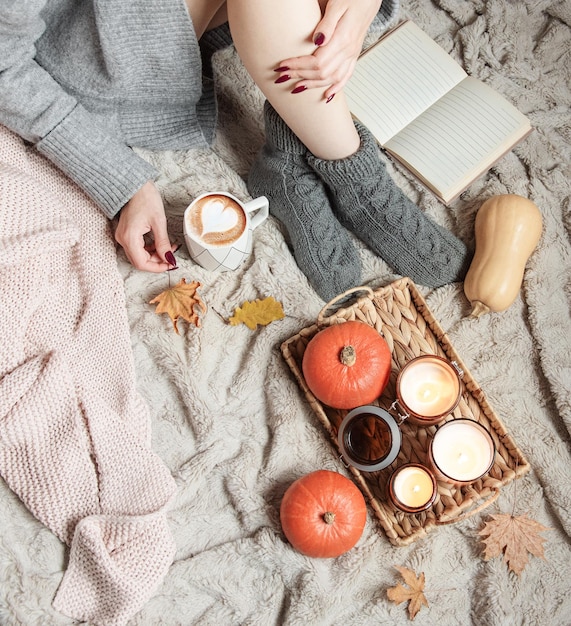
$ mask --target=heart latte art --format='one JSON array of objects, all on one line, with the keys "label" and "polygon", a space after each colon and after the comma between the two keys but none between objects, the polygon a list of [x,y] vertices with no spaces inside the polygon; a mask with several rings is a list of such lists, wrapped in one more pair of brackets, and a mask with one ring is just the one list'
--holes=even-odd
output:
[{"label": "heart latte art", "polygon": [[223,195],[208,195],[196,201],[187,217],[187,227],[194,238],[202,243],[213,246],[225,246],[233,243],[243,234],[246,224],[246,216],[241,206],[231,198]]}]

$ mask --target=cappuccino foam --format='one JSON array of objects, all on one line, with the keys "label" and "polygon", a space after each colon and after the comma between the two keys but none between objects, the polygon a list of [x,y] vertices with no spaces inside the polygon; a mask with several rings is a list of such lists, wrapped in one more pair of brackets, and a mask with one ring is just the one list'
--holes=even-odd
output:
[{"label": "cappuccino foam", "polygon": [[187,216],[187,226],[190,234],[198,241],[207,245],[216,246],[224,246],[233,244],[244,232],[246,225],[246,215],[241,206],[233,199],[224,195],[213,194],[204,197],[195,202]]}]

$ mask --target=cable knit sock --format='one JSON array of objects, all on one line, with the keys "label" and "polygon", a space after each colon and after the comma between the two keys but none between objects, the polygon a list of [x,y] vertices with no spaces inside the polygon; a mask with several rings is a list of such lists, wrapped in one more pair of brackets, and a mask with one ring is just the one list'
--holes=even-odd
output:
[{"label": "cable knit sock", "polygon": [[291,241],[294,256],[298,265],[320,297],[327,301],[348,289],[360,285],[360,262],[358,253],[348,233],[333,214],[325,187],[319,178],[308,166],[305,160],[307,150],[267,101],[264,107],[266,142],[251,169],[248,181],[248,189],[253,197],[264,195],[269,198],[270,212],[285,225]]},{"label": "cable knit sock", "polygon": [[228,23],[227,22],[211,30],[205,32],[199,41],[202,63],[202,70],[204,75],[209,78],[213,78],[212,57],[216,52],[230,46],[233,42]]},{"label": "cable knit sock", "polygon": [[424,286],[435,287],[463,279],[468,267],[469,259],[465,245],[451,233],[431,220],[404,195],[391,178],[379,157],[377,145],[373,136],[365,127],[357,122],[356,127],[361,138],[361,147],[355,154],[345,159],[333,161],[321,160],[308,153],[308,162],[332,191],[335,208],[341,222],[359,237],[397,272]]}]

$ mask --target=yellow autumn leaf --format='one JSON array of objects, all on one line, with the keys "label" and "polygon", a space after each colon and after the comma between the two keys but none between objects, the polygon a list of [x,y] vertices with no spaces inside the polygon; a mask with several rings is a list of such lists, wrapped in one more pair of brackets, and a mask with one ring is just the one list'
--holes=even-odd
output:
[{"label": "yellow autumn leaf", "polygon": [[394,566],[400,572],[407,587],[400,583],[393,587],[387,590],[388,599],[396,604],[408,601],[408,610],[409,618],[413,620],[423,605],[429,606],[428,602],[424,594],[425,579],[424,572],[417,577],[414,571],[404,567]]},{"label": "yellow autumn leaf", "polygon": [[271,296],[261,300],[247,301],[240,307],[236,307],[234,314],[229,320],[230,325],[236,325],[243,323],[252,330],[256,329],[258,325],[267,325],[272,322],[278,320],[283,319],[285,316],[281,303],[277,301]]},{"label": "yellow autumn leaf", "polygon": [[158,314],[167,313],[171,319],[176,333],[179,334],[177,323],[178,319],[182,318],[198,327],[200,326],[199,312],[205,313],[207,309],[206,306],[197,293],[197,289],[201,286],[201,283],[194,281],[187,284],[185,278],[182,278],[176,286],[167,289],[150,301],[150,304],[157,304],[155,311]]},{"label": "yellow autumn leaf", "polygon": [[549,529],[525,515],[515,516],[508,514],[490,515],[490,519],[479,532],[485,547],[483,558],[487,560],[503,554],[509,569],[519,576],[528,562],[528,554],[543,558],[544,556],[543,544],[546,540],[538,534]]}]

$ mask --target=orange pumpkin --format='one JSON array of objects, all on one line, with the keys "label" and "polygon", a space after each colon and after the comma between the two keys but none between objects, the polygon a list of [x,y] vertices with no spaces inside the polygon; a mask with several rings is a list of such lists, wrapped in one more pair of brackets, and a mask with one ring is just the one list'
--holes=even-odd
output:
[{"label": "orange pumpkin", "polygon": [[337,557],[354,547],[362,535],[367,515],[365,499],[360,491],[352,481],[339,473],[327,470],[319,470],[301,477],[289,486],[282,499],[280,510],[280,518],[283,531],[288,540],[295,549],[309,557],[324,558]]},{"label": "orange pumpkin", "polygon": [[359,406],[369,404],[380,396],[388,383],[391,370],[391,352],[385,340],[372,326],[360,321],[348,321],[325,328],[312,337],[305,350],[302,361],[302,370],[307,385],[318,400],[331,407],[341,409],[350,409]]}]

